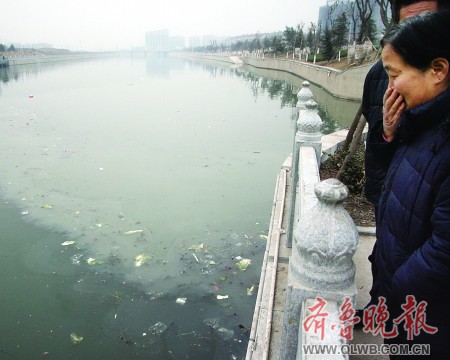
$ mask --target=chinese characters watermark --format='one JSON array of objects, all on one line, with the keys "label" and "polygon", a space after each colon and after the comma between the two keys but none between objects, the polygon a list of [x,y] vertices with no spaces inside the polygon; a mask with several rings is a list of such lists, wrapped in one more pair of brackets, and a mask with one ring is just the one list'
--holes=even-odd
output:
[{"label": "chinese characters watermark", "polygon": [[343,338],[349,341],[353,339],[353,328],[356,323],[363,322],[363,331],[375,335],[380,335],[385,338],[393,338],[399,335],[399,331],[398,327],[403,323],[403,329],[406,331],[408,340],[412,340],[423,331],[429,334],[434,334],[438,331],[437,327],[431,326],[426,323],[426,312],[427,303],[424,301],[417,302],[414,296],[408,295],[405,303],[401,305],[403,313],[391,321],[391,329],[386,329],[390,316],[385,297],[380,297],[378,303],[368,306],[363,313],[363,319],[357,316],[349,297],[345,298],[339,309],[339,324],[330,324],[328,329],[326,320],[329,316],[328,312],[324,310],[327,301],[317,296],[315,305],[308,308],[310,315],[305,318],[302,325],[305,332],[311,332],[318,336],[322,341],[325,337],[325,331],[337,331],[339,328],[339,335]]}]

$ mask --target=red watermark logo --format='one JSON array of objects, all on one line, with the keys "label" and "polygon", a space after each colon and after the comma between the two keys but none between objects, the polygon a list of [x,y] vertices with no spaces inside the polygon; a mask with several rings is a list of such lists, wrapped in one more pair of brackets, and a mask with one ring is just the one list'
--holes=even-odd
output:
[{"label": "red watermark logo", "polygon": [[325,331],[332,331],[336,332],[339,328],[339,335],[343,338],[349,341],[353,339],[353,330],[354,324],[363,321],[363,331],[375,335],[380,335],[385,338],[393,338],[399,335],[398,327],[403,323],[403,329],[406,331],[408,340],[413,340],[414,336],[418,336],[422,330],[429,334],[435,334],[438,330],[437,328],[426,324],[426,310],[427,304],[425,301],[417,302],[414,296],[408,295],[405,303],[401,305],[403,312],[400,316],[392,320],[392,329],[386,329],[387,323],[390,317],[385,298],[380,296],[378,304],[371,305],[364,310],[363,319],[357,316],[349,297],[347,297],[340,307],[339,312],[339,324],[328,324],[326,320],[330,314],[324,310],[327,301],[319,297],[316,298],[316,303],[308,309],[311,314],[304,319],[303,324],[303,328],[305,332],[311,332],[319,336],[322,341],[325,337]]}]

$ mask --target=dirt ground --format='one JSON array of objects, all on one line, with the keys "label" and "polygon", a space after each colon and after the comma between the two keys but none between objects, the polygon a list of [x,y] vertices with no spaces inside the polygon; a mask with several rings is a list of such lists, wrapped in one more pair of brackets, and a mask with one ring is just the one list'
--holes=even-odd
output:
[{"label": "dirt ground", "polygon": [[328,61],[318,62],[315,64],[328,67],[343,71],[349,69],[353,67],[362,65],[370,63],[375,63],[379,58],[377,54],[373,53],[371,53],[373,54],[366,59],[365,59],[361,62],[355,62],[349,63],[348,59],[346,58],[341,58],[341,61],[334,60],[327,62]]},{"label": "dirt ground", "polygon": [[[344,203],[344,207],[349,213],[357,226],[374,227],[375,225],[375,218],[374,207],[365,197],[363,193],[357,194],[350,191],[348,197]],[[328,179],[326,178],[336,177],[338,169],[333,166],[329,161],[325,161],[320,168],[320,176],[321,180]]]}]

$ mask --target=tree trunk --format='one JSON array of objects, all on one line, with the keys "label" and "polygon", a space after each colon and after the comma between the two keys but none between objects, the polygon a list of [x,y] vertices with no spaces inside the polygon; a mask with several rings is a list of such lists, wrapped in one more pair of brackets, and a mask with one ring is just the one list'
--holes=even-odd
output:
[{"label": "tree trunk", "polygon": [[366,123],[366,119],[364,115],[360,114],[359,120],[351,143],[347,154],[339,171],[336,176],[337,179],[341,181],[342,180],[342,176],[349,161],[354,154],[355,154],[359,144],[362,137],[362,134]]},{"label": "tree trunk", "polygon": [[362,114],[362,106],[361,104],[356,114],[347,134],[345,141],[343,144],[342,148],[345,152],[348,149],[351,143],[354,136],[355,131],[359,122],[360,118]]},{"label": "tree trunk", "polygon": [[390,30],[392,23],[388,15],[388,10],[390,6],[388,2],[388,0],[376,0],[377,4],[378,3],[380,10],[380,16],[386,31]]}]

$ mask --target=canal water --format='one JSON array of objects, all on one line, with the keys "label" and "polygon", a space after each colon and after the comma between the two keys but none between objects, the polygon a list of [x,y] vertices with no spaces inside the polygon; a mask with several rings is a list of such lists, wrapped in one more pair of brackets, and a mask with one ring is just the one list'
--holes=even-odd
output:
[{"label": "canal water", "polygon": [[[269,224],[275,181],[280,167],[292,148],[297,86],[291,82],[257,74],[248,68],[163,57],[123,57],[14,67],[0,72],[0,186],[1,192],[0,215],[0,304],[0,359],[232,359],[242,359],[245,355]],[[326,126],[331,131],[343,126],[330,116]]]}]

